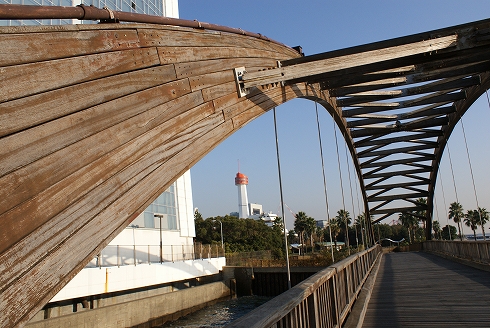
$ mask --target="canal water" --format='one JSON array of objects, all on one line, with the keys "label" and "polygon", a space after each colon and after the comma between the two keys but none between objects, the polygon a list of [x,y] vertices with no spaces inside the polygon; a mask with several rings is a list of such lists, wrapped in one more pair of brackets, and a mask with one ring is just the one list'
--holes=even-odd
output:
[{"label": "canal water", "polygon": [[253,296],[245,296],[217,303],[190,314],[179,319],[176,321],[170,322],[158,327],[161,328],[185,328],[212,328],[223,327],[271,299],[271,297]]}]

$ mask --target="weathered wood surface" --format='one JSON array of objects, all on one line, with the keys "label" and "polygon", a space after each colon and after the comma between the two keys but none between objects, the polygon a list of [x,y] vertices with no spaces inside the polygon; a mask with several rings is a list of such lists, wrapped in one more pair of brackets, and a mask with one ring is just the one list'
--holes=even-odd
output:
[{"label": "weathered wood surface", "polygon": [[431,254],[423,253],[408,252],[384,254],[364,320],[363,328],[379,327],[490,327],[490,273],[469,267]]},{"label": "weathered wood surface", "polygon": [[319,90],[318,86],[301,84],[256,90],[247,98],[238,98],[232,68],[243,66],[261,69],[277,66],[277,61],[300,56],[292,48],[248,36],[180,27],[136,24],[105,24],[76,26],[0,27],[0,223],[0,327],[21,326],[46,303],[96,254],[179,176],[236,130],[268,110],[291,99],[301,97],[318,100],[335,115],[335,106],[330,105],[328,94]]}]

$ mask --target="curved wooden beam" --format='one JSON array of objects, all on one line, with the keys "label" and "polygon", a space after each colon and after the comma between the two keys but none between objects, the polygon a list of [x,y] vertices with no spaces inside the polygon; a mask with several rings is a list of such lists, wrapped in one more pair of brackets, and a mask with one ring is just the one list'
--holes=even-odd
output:
[{"label": "curved wooden beam", "polygon": [[298,57],[299,53],[288,47],[255,37],[180,27],[143,24],[103,24],[74,26],[0,27],[0,68],[2,83],[0,87],[0,166],[0,281],[2,328],[23,325],[122,230],[179,176],[231,134],[270,109],[294,98],[306,98],[320,102],[346,130],[344,122],[326,91],[321,91],[318,85],[295,84],[286,86],[269,86],[257,89],[243,99],[238,97],[232,68],[243,66],[261,69],[275,66],[277,61]]}]

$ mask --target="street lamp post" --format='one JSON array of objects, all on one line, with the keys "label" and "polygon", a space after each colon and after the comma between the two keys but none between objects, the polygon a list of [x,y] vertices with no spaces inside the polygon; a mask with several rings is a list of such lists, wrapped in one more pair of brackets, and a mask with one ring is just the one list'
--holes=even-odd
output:
[{"label": "street lamp post", "polygon": [[163,248],[162,241],[162,218],[164,215],[165,214],[154,213],[154,217],[158,217],[159,218],[159,222],[160,240],[160,263],[164,262],[163,261],[163,257],[162,246]]},{"label": "street lamp post", "polygon": [[218,221],[220,224],[221,241],[222,249],[224,249],[223,233],[222,222],[222,221],[215,219],[212,221],[214,222]]}]

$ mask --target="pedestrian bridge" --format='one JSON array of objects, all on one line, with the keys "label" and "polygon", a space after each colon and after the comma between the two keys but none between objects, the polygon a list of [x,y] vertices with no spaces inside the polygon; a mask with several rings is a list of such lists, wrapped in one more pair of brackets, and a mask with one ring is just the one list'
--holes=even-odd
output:
[{"label": "pedestrian bridge", "polygon": [[400,252],[383,254],[379,246],[352,256],[320,272],[227,326],[228,328],[261,327],[365,327],[488,327],[490,323],[490,315],[488,308],[490,301],[490,242],[455,242],[429,241],[422,244],[422,252]]},{"label": "pedestrian bridge", "polygon": [[[352,156],[361,187],[366,215],[380,221],[393,214],[402,212],[425,213],[427,240],[431,237],[433,197],[439,164],[447,141],[456,123],[490,84],[490,19],[312,56],[303,56],[299,48],[294,49],[254,33],[205,23],[119,12],[87,6],[51,7],[0,5],[0,19],[43,19],[60,18],[99,21],[104,24],[49,26],[0,26],[0,223],[0,308],[2,327],[22,326],[147,206],[180,176],[227,137],[265,112],[295,98],[305,98],[320,104],[330,113],[340,129]],[[427,197],[427,205],[417,200]]]}]

